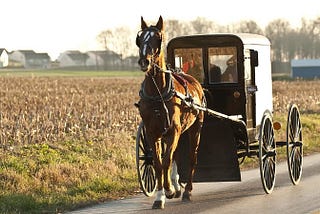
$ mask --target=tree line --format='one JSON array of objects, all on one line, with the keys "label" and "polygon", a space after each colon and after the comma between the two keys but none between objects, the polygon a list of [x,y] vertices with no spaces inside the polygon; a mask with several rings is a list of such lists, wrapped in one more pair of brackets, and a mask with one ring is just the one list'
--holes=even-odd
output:
[{"label": "tree line", "polygon": [[[199,17],[191,21],[169,20],[165,20],[165,46],[173,37],[184,35],[208,33],[256,33],[266,36],[271,42],[271,60],[274,62],[289,62],[293,59],[309,58],[310,59],[320,58],[320,17],[313,19],[301,18],[301,27],[293,28],[287,20],[281,19],[276,19],[268,23],[263,30],[255,21],[251,20],[228,25],[220,25],[211,20],[201,17]],[[141,27],[137,26],[136,31],[126,27],[120,27],[113,29],[109,29],[102,31],[97,37],[98,41],[104,49],[114,51],[124,58],[130,56],[138,56],[138,50],[135,44],[136,33],[137,33]]]}]

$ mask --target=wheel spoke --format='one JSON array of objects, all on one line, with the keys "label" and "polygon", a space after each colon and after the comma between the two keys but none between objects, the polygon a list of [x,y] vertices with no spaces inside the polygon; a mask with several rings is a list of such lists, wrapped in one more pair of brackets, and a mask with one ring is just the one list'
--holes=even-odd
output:
[{"label": "wheel spoke", "polygon": [[145,180],[146,174],[147,174],[146,169],[146,164],[144,161],[140,168],[140,170],[142,173],[141,179],[144,180]]},{"label": "wheel spoke", "polygon": [[144,154],[146,154],[145,148],[143,144],[139,144],[140,151]]},{"label": "wheel spoke", "polygon": [[263,166],[264,179],[267,183],[267,179],[266,179],[268,171],[267,170],[268,166],[267,165],[267,161],[265,160],[264,159]]},{"label": "wheel spoke", "polygon": [[267,188],[270,189],[271,181],[271,177],[270,170],[269,161],[266,161],[266,168],[265,177]]},{"label": "wheel spoke", "polygon": [[152,168],[148,167],[146,181],[146,188],[149,192],[152,191],[152,179],[151,172],[152,174],[151,170],[151,169]]},{"label": "wheel spoke", "polygon": [[269,191],[271,189],[273,182],[273,170],[272,172],[273,168],[271,163],[270,165],[270,159],[268,158],[265,163],[265,177],[266,185]]},{"label": "wheel spoke", "polygon": [[273,131],[271,135],[270,133],[269,146],[273,148],[275,147],[275,143]]},{"label": "wheel spoke", "polygon": [[295,121],[295,137],[298,137],[299,135],[299,123],[298,116],[296,115],[295,119],[294,123]]},{"label": "wheel spoke", "polygon": [[155,175],[153,170],[150,166],[149,181],[149,188],[151,192],[155,186]]},{"label": "wheel spoke", "polygon": [[296,150],[297,151],[293,153],[291,167],[293,170],[293,175],[296,181],[298,179],[301,171],[301,160],[300,151],[299,153],[297,148]]},{"label": "wheel spoke", "polygon": [[290,138],[290,141],[293,142],[294,142],[294,130],[292,126],[292,124],[290,124],[290,136],[289,134]]},{"label": "wheel spoke", "polygon": [[267,158],[267,154],[265,152],[264,155],[261,156],[261,159],[264,160]]},{"label": "wheel spoke", "polygon": [[277,164],[275,163],[275,159],[273,158],[269,158],[270,161],[272,165],[273,165]]},{"label": "wheel spoke", "polygon": [[274,175],[275,169],[274,171],[275,167],[274,169],[275,164],[274,166],[275,163],[273,159],[271,158],[269,158],[268,161],[268,178],[269,182],[268,186],[270,190],[272,187],[274,182],[274,178],[275,174]]}]

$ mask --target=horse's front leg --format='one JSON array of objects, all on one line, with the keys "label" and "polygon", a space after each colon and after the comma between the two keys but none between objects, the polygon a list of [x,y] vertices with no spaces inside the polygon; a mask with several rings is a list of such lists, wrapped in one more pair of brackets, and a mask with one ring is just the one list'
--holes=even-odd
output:
[{"label": "horse's front leg", "polygon": [[[158,191],[157,191],[155,200],[152,207],[154,209],[164,209],[165,202],[165,198],[171,198],[176,195],[174,190],[178,191],[180,197],[181,193],[180,187],[178,183],[178,179],[177,166],[175,162],[173,165],[173,172],[171,178],[172,180],[174,177],[174,186],[173,186],[169,183],[171,179],[168,179],[168,175],[170,175],[170,168],[169,159],[165,157],[173,157],[171,156],[173,155],[165,155],[165,156],[164,160],[162,162],[162,153],[165,152],[165,151],[162,151],[162,146],[161,139],[158,139],[152,147],[154,160],[154,166],[156,174],[158,185],[157,183],[158,189]],[[168,150],[167,151],[166,149],[166,154],[168,154]],[[164,189],[164,183],[165,185],[166,183],[165,187]],[[171,188],[165,188],[168,187],[168,186]],[[170,151],[169,154],[171,153]]]},{"label": "horse's front leg", "polygon": [[164,209],[165,199],[165,195],[163,187],[163,176],[162,157],[162,150],[161,139],[157,139],[154,144],[152,144],[153,157],[155,172],[156,173],[157,185],[158,191],[157,191],[155,200],[152,207],[154,209]]},{"label": "horse's front leg", "polygon": [[[171,199],[174,197],[179,197],[181,193],[179,194],[180,189],[178,185],[177,178],[178,174],[177,173],[177,167],[175,161],[173,164],[173,159],[174,153],[177,147],[179,139],[181,132],[181,130],[179,126],[174,126],[175,128],[169,132],[167,134],[166,138],[166,142],[167,146],[164,158],[163,159],[163,166],[164,180],[164,184],[165,194],[167,198]],[[174,183],[172,186],[172,181],[174,181]]]}]

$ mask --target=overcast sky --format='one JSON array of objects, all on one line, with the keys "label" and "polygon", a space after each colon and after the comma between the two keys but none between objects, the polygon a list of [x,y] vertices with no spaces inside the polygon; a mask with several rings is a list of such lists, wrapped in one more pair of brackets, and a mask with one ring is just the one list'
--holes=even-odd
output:
[{"label": "overcast sky", "polygon": [[316,0],[305,0],[301,1],[293,0],[289,1],[285,0],[218,0],[211,1],[207,0],[148,0],[150,1],[142,0],[1,0],[0,44],[0,48],[5,48],[9,51],[20,49],[32,49],[38,52],[47,52],[51,56],[53,60],[62,52],[66,50],[76,50],[86,51],[100,48],[96,41],[96,37],[101,31],[121,26],[126,26],[138,31],[140,23],[140,15],[150,22],[156,22],[159,16],[162,15],[164,19],[193,20],[199,17],[203,17],[213,21],[220,25],[236,23],[243,20],[255,20],[262,28],[271,21],[280,18],[289,21],[293,27],[300,25],[301,18],[314,19],[320,16],[320,1]]}]

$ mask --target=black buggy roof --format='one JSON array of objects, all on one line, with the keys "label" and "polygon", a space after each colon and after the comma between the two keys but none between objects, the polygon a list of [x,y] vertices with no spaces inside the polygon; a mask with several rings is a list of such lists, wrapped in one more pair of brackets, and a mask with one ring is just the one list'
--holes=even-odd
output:
[{"label": "black buggy roof", "polygon": [[215,34],[201,34],[182,36],[176,37],[170,40],[168,44],[168,49],[178,47],[194,47],[217,46],[224,46],[229,44],[242,46],[243,45],[263,45],[270,46],[270,41],[265,37],[261,35],[256,34],[242,33],[235,34],[227,33],[217,33]]}]

